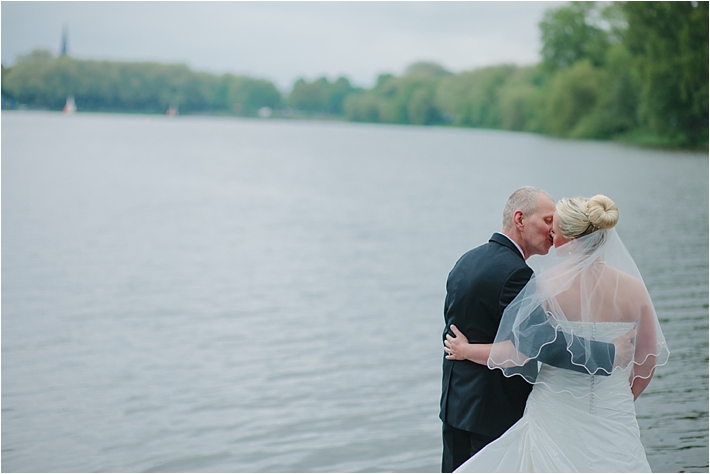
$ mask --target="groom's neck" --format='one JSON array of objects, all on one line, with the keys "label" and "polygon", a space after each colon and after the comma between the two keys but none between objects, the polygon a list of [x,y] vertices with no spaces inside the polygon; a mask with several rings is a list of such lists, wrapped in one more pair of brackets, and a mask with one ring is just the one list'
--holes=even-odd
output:
[{"label": "groom's neck", "polygon": [[511,229],[504,229],[499,232],[513,242],[523,256],[524,259],[527,260],[529,256],[526,253],[523,248],[522,242],[522,238],[519,235],[515,236],[515,228],[511,233]]}]

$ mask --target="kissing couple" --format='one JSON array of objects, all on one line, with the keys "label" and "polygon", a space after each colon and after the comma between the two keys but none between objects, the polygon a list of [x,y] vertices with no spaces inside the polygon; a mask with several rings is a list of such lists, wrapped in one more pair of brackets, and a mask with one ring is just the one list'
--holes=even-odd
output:
[{"label": "kissing couple", "polygon": [[[440,418],[443,423],[443,472],[650,472],[633,404],[650,382],[656,366],[666,364],[669,352],[650,297],[637,267],[615,230],[620,211],[611,199],[600,194],[590,198],[563,198],[556,204],[549,194],[528,185],[515,191],[504,204],[502,232],[494,233],[489,242],[465,253],[451,270],[446,285],[443,373]],[[535,273],[525,262],[531,255],[547,255],[554,244],[555,250],[542,259]]]}]

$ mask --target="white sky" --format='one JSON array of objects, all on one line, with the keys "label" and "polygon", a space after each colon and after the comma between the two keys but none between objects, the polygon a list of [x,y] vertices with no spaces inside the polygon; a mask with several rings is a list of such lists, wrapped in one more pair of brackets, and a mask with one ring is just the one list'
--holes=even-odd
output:
[{"label": "white sky", "polygon": [[538,24],[546,9],[562,5],[558,2],[525,2],[509,1],[487,2],[330,1],[308,2],[247,1],[225,2],[137,2],[68,2],[2,1],[0,5],[1,23],[1,61],[6,66],[11,66],[18,56],[40,47],[58,54],[63,26],[69,30],[69,55],[82,59],[173,62],[184,63],[195,70],[217,73],[226,72],[267,79],[283,90],[289,90],[296,79],[303,77],[310,80],[323,76],[333,79],[344,74],[357,86],[371,87],[380,73],[401,74],[408,65],[421,60],[436,62],[453,72],[506,63],[531,64],[539,62],[540,45]]}]

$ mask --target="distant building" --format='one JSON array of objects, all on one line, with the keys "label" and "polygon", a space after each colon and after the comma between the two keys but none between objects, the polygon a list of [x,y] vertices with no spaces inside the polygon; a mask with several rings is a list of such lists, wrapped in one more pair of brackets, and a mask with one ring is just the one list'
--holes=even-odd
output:
[{"label": "distant building", "polygon": [[62,38],[60,50],[60,56],[64,56],[68,55],[68,30],[66,26],[64,26],[62,30]]}]

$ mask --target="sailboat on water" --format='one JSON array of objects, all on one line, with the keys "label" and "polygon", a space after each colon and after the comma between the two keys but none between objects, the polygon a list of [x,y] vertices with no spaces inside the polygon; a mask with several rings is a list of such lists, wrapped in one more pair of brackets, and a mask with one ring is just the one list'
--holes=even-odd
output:
[{"label": "sailboat on water", "polygon": [[69,96],[63,109],[63,113],[67,115],[70,115],[76,112],[76,108],[75,101],[73,96]]}]

